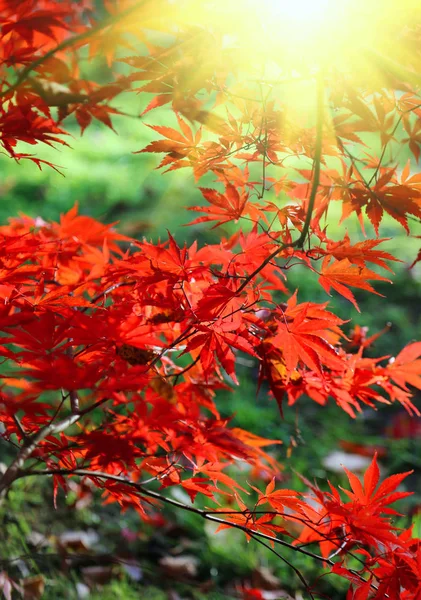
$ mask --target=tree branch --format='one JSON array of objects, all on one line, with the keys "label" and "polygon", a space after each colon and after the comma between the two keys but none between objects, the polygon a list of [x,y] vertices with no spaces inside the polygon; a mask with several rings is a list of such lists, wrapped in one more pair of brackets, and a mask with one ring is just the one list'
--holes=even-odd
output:
[{"label": "tree branch", "polygon": [[274,550],[273,548],[257,537],[253,533],[250,534],[252,539],[272,552],[280,559],[292,569],[303,584],[311,599],[315,600],[314,596],[309,585],[299,569],[292,564],[292,563],[279,553]]},{"label": "tree branch", "polygon": [[14,481],[21,477],[21,470],[26,460],[30,457],[41,441],[50,435],[62,432],[76,422],[82,417],[104,403],[108,398],[104,398],[81,411],[79,410],[76,414],[72,413],[64,419],[55,423],[53,421],[40,429],[37,433],[32,436],[26,436],[26,439],[18,454],[6,470],[0,480],[0,501],[3,497],[7,490]]},{"label": "tree branch", "polygon": [[0,98],[17,90],[21,84],[25,82],[33,71],[57,53],[83,42],[93,36],[105,29],[117,23],[121,20],[129,16],[144,4],[147,4],[151,0],[141,0],[135,3],[127,9],[116,15],[112,15],[96,25],[78,35],[68,38],[41,56],[26,67],[21,71],[15,83],[0,93]]},{"label": "tree branch", "polygon": [[0,480],[0,498],[1,498],[15,479],[17,479],[24,463],[31,455],[37,447],[40,442],[46,437],[54,433],[59,433],[74,423],[80,418],[80,414],[72,414],[57,423],[52,423],[40,429],[35,435],[28,438],[16,457],[9,466],[3,475]]},{"label": "tree branch", "polygon": [[81,469],[68,470],[64,469],[49,469],[40,471],[35,470],[29,471],[23,471],[16,476],[15,479],[31,476],[40,475],[77,475],[83,477],[87,477],[104,479],[127,485],[138,490],[140,494],[154,499],[198,515],[205,519],[222,525],[226,525],[241,530],[250,535],[257,536],[272,543],[277,544],[310,557],[333,567],[334,562],[330,560],[280,539],[260,532],[251,530],[246,526],[228,521],[216,516],[214,511],[207,511],[178,501],[151,490],[145,488],[140,484],[124,477],[110,474],[104,472]]},{"label": "tree branch", "polygon": [[287,248],[302,247],[308,233],[314,207],[317,192],[320,181],[320,170],[322,153],[323,135],[324,109],[324,92],[323,73],[319,72],[317,76],[316,84],[317,90],[316,96],[317,100],[316,108],[317,112],[316,135],[315,150],[313,166],[313,174],[312,183],[308,205],[305,221],[300,235],[295,241],[288,243],[284,243],[277,247],[245,280],[237,290],[237,294],[241,293],[254,277],[282,251]]}]

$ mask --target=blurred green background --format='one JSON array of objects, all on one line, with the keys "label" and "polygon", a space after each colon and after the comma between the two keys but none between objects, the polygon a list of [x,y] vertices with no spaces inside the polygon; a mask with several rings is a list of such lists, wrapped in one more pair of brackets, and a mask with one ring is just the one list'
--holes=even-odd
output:
[{"label": "blurred green background", "polygon": [[[28,556],[12,567],[23,577],[42,577],[44,588],[41,598],[148,598],[155,600],[190,598],[215,600],[232,597],[236,586],[262,584],[262,569],[268,568],[275,579],[272,586],[298,599],[306,596],[287,564],[257,544],[248,543],[234,530],[214,535],[213,528],[189,514],[166,513],[167,524],[160,529],[143,525],[132,510],[122,514],[116,506],[101,506],[98,500],[75,508],[75,494],[59,498],[58,510],[52,511],[51,483],[21,480],[11,493],[5,510],[9,512],[2,535],[7,542],[0,551],[6,568],[11,557]],[[63,175],[46,166],[42,171],[28,161],[16,162],[4,156],[0,156],[1,180],[0,222],[20,213],[56,220],[77,201],[81,212],[107,222],[119,222],[120,231],[136,238],[165,239],[168,229],[181,245],[185,241],[217,242],[220,232],[211,232],[203,225],[183,227],[197,215],[186,212],[184,207],[203,203],[190,171],[183,170],[165,174],[155,170],[161,156],[134,153],[147,145],[153,134],[137,116],[148,101],[134,96],[119,99],[116,105],[134,117],[113,117],[117,134],[96,122],[81,137],[75,123],[69,119],[67,140],[72,148],[22,147],[24,152],[33,152],[58,166]],[[235,414],[233,424],[267,437],[280,439],[285,443],[275,451],[285,466],[283,478],[286,486],[302,486],[294,471],[306,476],[342,482],[339,463],[362,468],[367,458],[361,455],[361,449],[352,451],[350,443],[366,446],[368,455],[375,448],[382,449],[383,474],[416,468],[407,487],[417,493],[406,502],[403,510],[419,529],[418,507],[421,497],[421,462],[420,425],[409,422],[405,412],[398,407],[381,407],[378,411],[366,410],[354,421],[334,405],[321,407],[303,398],[295,407],[286,407],[284,421],[264,388],[256,395],[258,365],[252,360],[244,360],[240,368],[240,389],[219,395],[218,404],[223,415]],[[354,324],[367,325],[371,335],[390,324],[390,331],[375,343],[373,355],[396,355],[406,343],[421,338],[420,307],[420,268],[407,269],[417,254],[421,241],[408,236],[396,222],[385,218],[380,236],[392,238],[379,248],[392,252],[404,262],[394,264],[393,284],[377,283],[374,287],[386,297],[355,292],[362,314],[337,294],[330,299],[317,284],[317,276],[299,267],[288,270],[288,288],[299,288],[299,301],[330,301],[332,309],[351,322],[344,329],[349,332]],[[97,537],[91,548],[87,542],[80,561],[66,561],[60,549],[60,537],[69,532],[94,532]],[[340,226],[340,204],[333,202],[328,219],[328,235],[338,239],[347,230],[353,241],[364,239],[356,219],[350,219]],[[167,556],[195,556],[198,560],[197,573],[193,578],[182,570],[157,568],[157,561]],[[312,581],[320,574],[320,565],[303,556],[286,552],[285,556]],[[344,585],[337,577],[331,576],[319,580],[319,589],[333,599],[344,598]],[[94,566],[105,567],[99,556],[109,556],[112,568],[104,581],[89,583],[84,569]],[[167,123],[170,113],[151,113],[145,121]],[[36,531],[44,542],[37,546],[30,537]],[[411,223],[415,234],[421,234],[417,223]],[[401,155],[403,165],[409,156]],[[373,234],[368,224],[366,233]]]}]

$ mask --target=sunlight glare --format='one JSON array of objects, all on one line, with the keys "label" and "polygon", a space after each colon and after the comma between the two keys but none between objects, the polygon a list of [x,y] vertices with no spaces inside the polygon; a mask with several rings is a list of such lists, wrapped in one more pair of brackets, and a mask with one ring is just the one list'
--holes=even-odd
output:
[{"label": "sunlight glare", "polygon": [[266,32],[272,48],[280,50],[286,54],[289,62],[293,59],[301,60],[304,52],[312,63],[312,58],[317,62],[324,61],[335,46],[337,50],[341,45],[349,25],[347,18],[350,0],[262,0],[258,2],[252,0],[262,27]]},{"label": "sunlight glare", "polygon": [[[305,78],[322,69],[337,70],[359,80],[369,81],[381,75],[370,56],[370,50],[393,58],[405,64],[408,59],[400,45],[396,43],[396,30],[412,23],[416,15],[421,16],[421,0],[402,0],[398,8],[395,0],[173,0],[186,25],[200,28],[203,24],[215,37],[223,40],[222,48],[236,64],[240,68],[261,77],[263,64],[266,76],[278,77],[280,72],[286,78],[297,75]],[[279,72],[274,71],[274,64]]]},{"label": "sunlight glare", "polygon": [[347,12],[351,3],[359,0],[191,0],[187,0],[187,8],[183,11],[189,22],[200,22],[209,24],[214,31],[225,34],[227,39],[236,40],[237,47],[247,65],[258,60],[270,61],[275,58],[292,68],[296,66],[302,68],[303,61],[317,67],[331,55],[333,47],[337,50],[343,43],[349,23]]},{"label": "sunlight glare", "polygon": [[335,4],[338,5],[338,3],[331,0],[263,0],[262,6],[267,8],[268,18],[281,18],[299,23],[309,22],[312,23],[319,22],[324,19],[333,8]]}]

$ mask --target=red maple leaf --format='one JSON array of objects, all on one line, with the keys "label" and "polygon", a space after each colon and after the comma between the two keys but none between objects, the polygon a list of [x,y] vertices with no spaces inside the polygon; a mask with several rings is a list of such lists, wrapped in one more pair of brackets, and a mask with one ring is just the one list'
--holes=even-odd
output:
[{"label": "red maple leaf", "polygon": [[386,281],[391,282],[386,278],[381,276],[366,267],[362,267],[352,263],[348,258],[331,262],[331,257],[327,256],[323,261],[320,273],[319,282],[328,294],[331,288],[332,288],[354,304],[355,308],[360,312],[360,310],[353,294],[348,288],[353,287],[366,290],[381,296],[368,282],[368,280]]}]

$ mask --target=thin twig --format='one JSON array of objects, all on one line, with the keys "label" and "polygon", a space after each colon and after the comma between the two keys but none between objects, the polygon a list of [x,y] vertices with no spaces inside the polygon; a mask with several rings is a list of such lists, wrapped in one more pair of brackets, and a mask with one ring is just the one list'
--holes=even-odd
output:
[{"label": "thin twig", "polygon": [[68,38],[34,61],[21,71],[15,83],[0,93],[0,98],[4,96],[12,93],[18,89],[21,84],[25,82],[33,71],[57,53],[83,42],[105,29],[117,23],[121,20],[129,16],[143,5],[151,1],[149,0],[141,0],[120,13],[107,18],[90,29],[85,31],[78,35]]},{"label": "thin twig", "polygon": [[11,484],[17,477],[25,462],[31,455],[43,439],[54,433],[59,433],[77,421],[81,415],[77,414],[71,414],[60,422],[52,423],[43,427],[33,436],[27,438],[25,443],[21,448],[18,454],[9,466],[3,475],[0,480],[0,497],[3,496]]},{"label": "thin twig", "polygon": [[251,533],[250,536],[255,541],[263,546],[269,550],[292,569],[303,584],[311,599],[315,600],[314,596],[311,590],[309,585],[304,577],[297,567],[295,567],[292,563],[279,553],[276,550],[254,535],[254,533]]},{"label": "thin twig", "polygon": [[237,294],[241,293],[254,277],[282,251],[287,248],[302,247],[308,233],[320,180],[320,171],[322,151],[324,111],[324,86],[322,73],[319,73],[317,79],[317,112],[316,135],[313,175],[312,183],[305,221],[300,235],[295,241],[288,243],[284,243],[277,247],[245,280],[237,290]]},{"label": "thin twig", "polygon": [[27,434],[24,429],[18,416],[16,414],[14,415],[13,416],[13,420],[20,434],[24,440],[27,438]]},{"label": "thin twig", "polygon": [[[144,495],[173,506],[196,514],[207,520],[223,525],[227,525],[250,534],[250,529],[246,526],[219,518],[205,510],[189,505],[183,503],[168,497],[164,496],[159,493],[145,488],[140,484],[122,476],[113,475],[105,472],[82,469],[67,470],[65,469],[48,469],[46,470],[20,471],[16,479],[32,476],[41,475],[65,475],[69,476],[74,475],[108,480],[127,485],[138,490],[140,494]],[[327,559],[312,552],[306,550],[273,536],[253,530],[253,534],[272,543],[280,545],[303,554],[323,563],[333,566],[334,562]]]},{"label": "thin twig", "polygon": [[72,413],[64,419],[55,423],[53,419],[49,424],[39,429],[37,433],[31,436],[26,436],[25,443],[21,447],[17,455],[0,479],[0,499],[4,496],[11,484],[20,476],[20,472],[26,460],[30,458],[40,442],[50,435],[60,433],[78,421],[82,417],[107,401],[108,399],[104,398],[81,411],[79,410],[76,414]]}]

